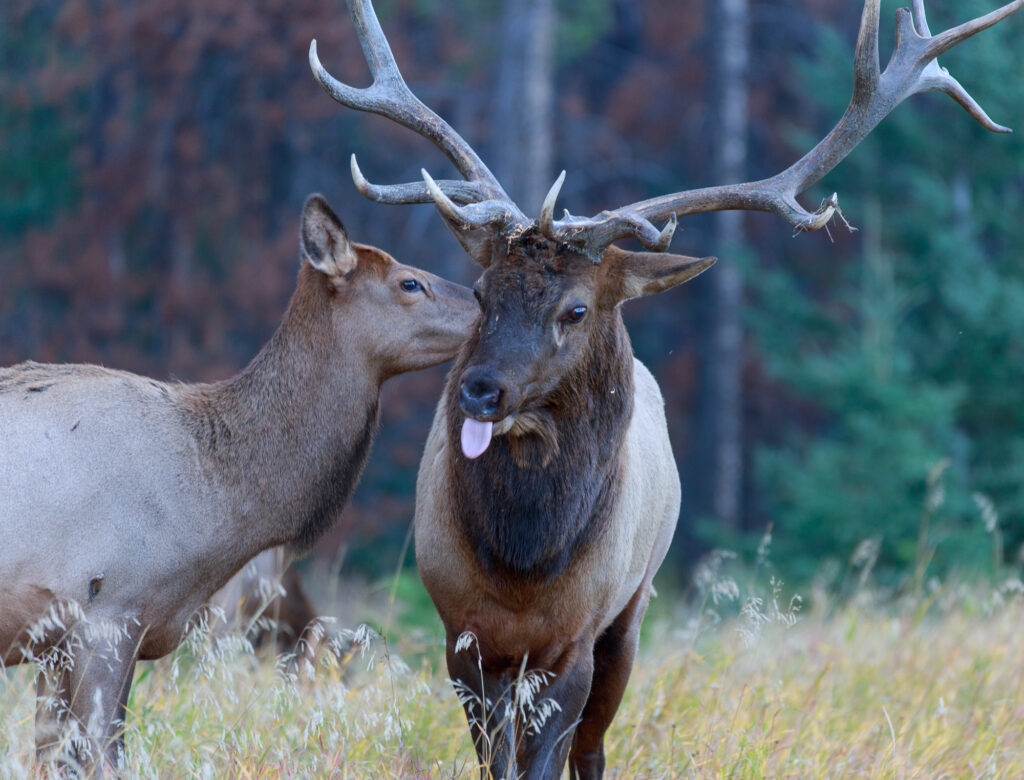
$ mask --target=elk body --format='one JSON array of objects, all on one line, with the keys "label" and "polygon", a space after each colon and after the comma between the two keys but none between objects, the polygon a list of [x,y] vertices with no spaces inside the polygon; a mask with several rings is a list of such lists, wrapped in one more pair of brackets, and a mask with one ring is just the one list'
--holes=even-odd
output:
[{"label": "elk body", "polygon": [[155,659],[175,649],[202,604],[252,557],[275,545],[308,546],[336,517],[358,480],[377,424],[380,385],[390,376],[448,361],[462,344],[479,310],[469,290],[398,262],[379,249],[350,243],[341,223],[321,197],[307,200],[301,230],[302,257],[297,287],[276,334],[243,372],[228,381],[202,385],[170,384],[94,366],[22,364],[0,370],[0,613],[0,660],[9,666],[31,658],[65,659],[56,676],[56,706],[39,713],[36,745],[43,754],[54,744],[86,766],[115,762],[122,745],[119,733],[136,659]]},{"label": "elk body", "polygon": [[[879,66],[879,0],[866,1],[855,59],[855,92],[849,108],[832,133],[790,168],[766,180],[669,194],[594,216],[553,218],[564,171],[547,197],[537,221],[526,217],[468,144],[412,94],[403,80],[368,0],[349,0],[349,10],[374,81],[364,90],[345,85],[326,72],[311,45],[310,66],[327,93],[346,106],[383,115],[428,138],[442,150],[465,180],[435,181],[423,170],[423,182],[383,186],[369,183],[351,158],[356,186],[369,198],[388,204],[433,202],[468,253],[484,270],[475,288],[483,314],[449,374],[418,475],[415,538],[418,567],[446,629],[448,668],[466,712],[485,778],[557,778],[568,759],[572,777],[599,778],[604,772],[603,737],[618,707],[631,669],[654,575],[670,543],[679,507],[679,480],[668,440],[661,395],[651,374],[633,357],[618,305],[630,298],[662,291],[691,278],[714,261],[666,254],[681,215],[730,209],[760,210],[780,215],[800,232],[824,227],[838,211],[835,194],[815,213],[802,208],[796,198],[836,166],[894,107],[911,94],[931,90],[945,91],[989,130],[1007,131],[993,122],[935,57],[1021,8],[1021,0],[933,37],[920,0],[897,14],[897,45],[884,72]],[[649,252],[627,252],[612,245],[624,237],[638,240]],[[523,689],[533,691],[534,703],[527,707]]]},{"label": "elk body", "polygon": [[[625,299],[675,286],[710,266],[713,260],[609,251],[599,266],[574,249],[556,246],[539,234],[529,233],[494,257],[479,286],[485,318],[455,362],[429,436],[418,477],[415,537],[419,571],[446,627],[450,677],[466,686],[463,701],[481,757],[496,777],[557,777],[572,745],[576,770],[588,778],[603,770],[602,740],[625,691],[654,577],[670,545],[680,506],[679,479],[668,436],[661,392],[648,370],[634,357],[618,305]],[[523,735],[542,703],[516,708],[524,667],[553,676],[538,697],[559,703],[533,735]],[[473,652],[458,652],[459,637],[472,634]]]}]

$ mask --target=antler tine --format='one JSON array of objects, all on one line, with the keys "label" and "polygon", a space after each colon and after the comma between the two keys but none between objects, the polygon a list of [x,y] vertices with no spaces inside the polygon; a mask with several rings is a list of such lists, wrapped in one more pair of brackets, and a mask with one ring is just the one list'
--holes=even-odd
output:
[{"label": "antler tine", "polygon": [[561,189],[566,177],[566,171],[562,170],[559,176],[554,183],[547,194],[543,203],[539,220],[538,225],[540,232],[546,237],[552,240],[558,240],[555,233],[553,217],[556,202]]},{"label": "antler tine", "polygon": [[563,170],[545,197],[538,222],[538,228],[543,236],[557,242],[573,244],[598,263],[604,251],[614,241],[628,237],[636,238],[649,249],[655,251],[667,251],[678,223],[676,215],[672,214],[664,228],[660,231],[648,220],[617,212],[605,212],[593,219],[573,217],[566,211],[564,218],[556,223],[553,218],[554,211],[558,196],[566,177],[567,171]]},{"label": "antler tine", "polygon": [[465,221],[463,212],[441,189],[430,175],[425,169],[421,169],[421,174],[430,195],[436,206],[443,216],[455,224],[461,227],[465,227]]},{"label": "antler tine", "polygon": [[510,210],[516,208],[510,201],[498,199],[490,199],[459,206],[444,192],[440,182],[436,182],[424,168],[420,171],[432,199],[440,213],[453,228],[461,233],[488,226],[505,226],[521,224]]},{"label": "antler tine", "polygon": [[986,15],[964,23],[931,38],[928,48],[928,56],[933,59],[943,54],[960,43],[980,32],[993,26],[1024,6],[1024,0],[1015,0],[993,11]]},{"label": "antler tine", "polygon": [[880,4],[879,0],[867,0],[863,11],[856,49],[854,65],[855,73],[855,95],[859,93],[870,92],[876,89],[880,76],[879,45],[879,30]]},{"label": "antler tine", "polygon": [[924,0],[913,0],[912,11],[916,30],[921,37],[931,37],[931,33],[929,27],[925,10]]},{"label": "antler tine", "polygon": [[[417,203],[433,203],[431,194],[422,182],[396,185],[376,185],[369,182],[362,173],[357,162],[356,155],[352,154],[350,160],[352,178],[359,192],[369,199],[385,204],[397,205]],[[441,180],[435,183],[455,204],[467,204],[479,201],[486,196],[475,182],[448,180]]]},{"label": "antler tine", "polygon": [[549,239],[575,246],[595,262],[599,262],[605,250],[615,241],[626,238],[636,239],[650,251],[662,252],[668,249],[678,224],[677,216],[673,213],[660,231],[650,220],[625,211],[606,211],[592,218],[575,217],[568,214],[562,219],[549,225],[548,232],[541,231]]},{"label": "antler tine", "polygon": [[[420,101],[411,91],[403,79],[370,0],[348,0],[349,12],[373,80],[370,88],[354,88],[335,79],[320,62],[315,39],[310,43],[309,60],[314,76],[326,92],[336,101],[353,109],[375,113],[398,123],[429,139],[445,154],[467,181],[463,182],[444,180],[435,183],[447,196],[457,203],[467,204],[487,200],[501,201],[505,211],[517,221],[526,222],[526,218],[504,191],[500,184],[469,144],[440,117]],[[353,175],[357,188],[366,196],[383,204],[431,203],[433,199],[425,181],[381,186],[368,183],[353,160]]]},{"label": "antler tine", "polygon": [[932,89],[943,92],[951,97],[957,102],[977,121],[984,127],[991,132],[1008,134],[1014,131],[1010,128],[999,124],[993,121],[985,111],[957,80],[942,68],[942,74],[935,79]]},{"label": "antler tine", "polygon": [[[933,58],[938,56],[964,40],[997,23],[1019,8],[1024,6],[1024,2],[1011,3],[984,16],[961,25],[948,31],[937,37],[931,36],[923,0],[914,0],[912,10],[916,31],[922,38],[931,39],[928,52]],[[994,122],[983,109],[955,78],[933,60],[925,69],[921,77],[927,88],[944,92],[955,100],[977,121],[990,131],[1000,133],[1012,133],[1011,129]]]},{"label": "antler tine", "polygon": [[[802,207],[795,199],[837,166],[896,106],[915,93],[938,89],[954,98],[973,118],[993,132],[1009,132],[1008,128],[995,124],[956,79],[937,63],[936,58],[961,42],[998,23],[1024,6],[1024,0],[1015,0],[990,13],[934,36],[930,34],[923,0],[913,0],[913,10],[901,9],[897,12],[896,47],[884,71],[878,70],[880,0],[865,0],[854,62],[855,84],[852,102],[838,124],[818,145],[789,168],[772,177],[758,181],[686,191],[645,200],[612,212],[605,212],[589,220],[571,217],[551,225],[552,232],[590,253],[604,249],[594,236],[610,241],[637,235],[637,225],[668,219],[673,214],[681,216],[725,210],[755,210],[778,214],[799,231],[817,230],[826,225],[839,208],[835,194],[814,213]],[[618,214],[620,223],[609,225],[608,214]]]}]

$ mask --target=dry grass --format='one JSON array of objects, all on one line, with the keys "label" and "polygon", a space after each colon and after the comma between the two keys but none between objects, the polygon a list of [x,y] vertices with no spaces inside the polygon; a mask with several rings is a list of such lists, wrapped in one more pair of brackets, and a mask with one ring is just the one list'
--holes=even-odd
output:
[{"label": "dry grass", "polygon": [[[1019,584],[980,597],[977,590],[938,587],[926,598],[881,607],[863,591],[852,603],[831,612],[818,598],[797,620],[792,604],[768,592],[758,601],[733,602],[734,617],[718,620],[714,595],[723,603],[738,596],[732,586],[719,583],[701,608],[668,614],[665,595],[647,636],[625,700],[607,739],[610,778],[722,777],[792,777],[963,778],[1024,776],[1024,629]],[[396,629],[394,645],[367,633],[351,656],[322,653],[313,677],[292,674],[273,654],[255,653],[236,636],[223,641],[197,636],[174,656],[140,667],[130,704],[127,776],[149,778],[266,778],[289,777],[390,778],[475,778],[475,761],[460,707],[443,673],[441,648],[422,631]],[[33,696],[32,669],[15,667],[0,677],[0,777],[31,777]]]}]

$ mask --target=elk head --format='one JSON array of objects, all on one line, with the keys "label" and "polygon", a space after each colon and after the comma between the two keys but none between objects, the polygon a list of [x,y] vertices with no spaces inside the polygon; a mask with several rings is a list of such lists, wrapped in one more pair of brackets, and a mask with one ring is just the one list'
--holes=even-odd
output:
[{"label": "elk head", "polygon": [[[368,355],[382,380],[399,373],[427,368],[450,359],[457,353],[479,314],[479,309],[469,290],[425,271],[399,263],[387,253],[374,247],[350,242],[342,222],[320,195],[313,195],[307,200],[302,214],[300,234],[302,254],[308,265],[320,275],[334,306],[345,308],[345,314],[334,317],[338,340],[346,342],[354,338],[360,340],[358,354]],[[360,328],[353,328],[352,307],[365,310],[367,316],[359,318]]]},{"label": "elk head", "polygon": [[597,265],[575,247],[551,241],[536,230],[530,230],[495,249],[474,289],[482,309],[482,318],[460,357],[452,387],[457,388],[459,405],[465,417],[461,439],[464,454],[472,459],[485,452],[492,436],[534,424],[537,418],[523,416],[542,411],[548,398],[569,378],[585,373],[602,354],[608,359],[620,336],[621,318],[618,305],[628,299],[659,292],[691,279],[714,263],[714,258],[700,259],[676,255],[625,251],[611,246]]},{"label": "elk head", "polygon": [[[894,107],[911,95],[935,89],[951,96],[988,130],[1009,132],[993,122],[955,79],[937,63],[936,57],[1024,6],[1024,0],[1016,0],[986,15],[934,36],[929,29],[922,0],[897,12],[897,43],[887,68],[880,70],[878,41],[880,0],[866,0],[855,55],[855,87],[852,102],[836,128],[811,151],[783,172],[760,181],[673,193],[588,217],[554,218],[554,207],[565,173],[553,185],[538,220],[527,219],[469,145],[447,123],[417,99],[404,82],[369,0],[349,0],[350,13],[374,81],[369,88],[357,89],[336,81],[320,63],[313,40],[309,62],[319,83],[335,100],[349,107],[381,114],[432,140],[463,175],[465,181],[434,181],[424,169],[423,182],[381,186],[368,183],[352,155],[352,172],[357,188],[370,199],[391,204],[433,202],[470,256],[486,270],[475,288],[484,314],[460,361],[459,402],[468,422],[463,429],[464,453],[473,458],[486,450],[493,429],[550,392],[582,357],[600,346],[601,335],[618,316],[616,307],[625,299],[665,290],[694,276],[715,261],[666,255],[680,216],[722,210],[758,210],[778,214],[800,232],[823,228],[839,209],[835,194],[813,213],[795,199],[834,168]],[[638,240],[648,252],[626,252],[611,245],[624,237]]]}]

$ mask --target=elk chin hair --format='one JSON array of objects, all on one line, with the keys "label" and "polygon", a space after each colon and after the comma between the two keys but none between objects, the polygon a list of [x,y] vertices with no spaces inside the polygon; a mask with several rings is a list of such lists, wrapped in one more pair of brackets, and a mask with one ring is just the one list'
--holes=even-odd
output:
[{"label": "elk chin hair", "polygon": [[546,468],[559,452],[557,428],[550,412],[542,409],[520,411],[512,414],[495,425],[494,435],[507,435],[512,456],[517,466],[521,468]]}]

